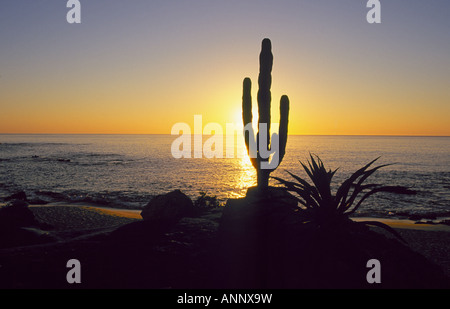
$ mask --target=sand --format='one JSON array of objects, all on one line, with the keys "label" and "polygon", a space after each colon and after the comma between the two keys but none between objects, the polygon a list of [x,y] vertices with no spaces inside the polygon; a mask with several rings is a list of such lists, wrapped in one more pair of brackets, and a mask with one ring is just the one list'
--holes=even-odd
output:
[{"label": "sand", "polygon": [[29,207],[39,221],[47,223],[55,227],[55,230],[69,230],[88,229],[109,228],[119,226],[133,221],[142,219],[139,210],[130,210],[101,207],[84,204],[50,204],[43,206],[36,206],[32,205]]}]

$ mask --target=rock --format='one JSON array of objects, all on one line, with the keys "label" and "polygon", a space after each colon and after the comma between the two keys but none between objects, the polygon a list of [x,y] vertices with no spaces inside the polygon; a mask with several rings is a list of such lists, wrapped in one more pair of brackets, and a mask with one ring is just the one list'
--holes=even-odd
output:
[{"label": "rock", "polygon": [[426,219],[435,220],[437,218],[436,215],[432,214],[411,214],[408,219],[414,221],[418,221],[422,219]]},{"label": "rock", "polygon": [[268,187],[266,191],[261,192],[257,187],[250,187],[247,191],[246,197],[245,198],[248,202],[253,203],[261,203],[269,204],[275,207],[280,206],[290,208],[292,209],[297,207],[298,203],[297,199],[287,191],[283,188],[277,187]]},{"label": "rock", "polygon": [[36,193],[40,195],[45,195],[43,196],[49,197],[53,200],[60,201],[64,201],[68,199],[67,196],[61,193],[54,192],[50,191],[37,191]]},{"label": "rock", "polygon": [[13,194],[12,195],[5,198],[3,199],[6,201],[18,200],[27,201],[27,197],[25,192],[24,191],[20,191]]},{"label": "rock", "polygon": [[444,220],[443,220],[438,223],[440,224],[449,225],[450,227],[450,220],[448,219]]},{"label": "rock", "polygon": [[35,198],[30,200],[29,199],[29,203],[32,205],[45,205],[49,203],[49,202],[43,200],[39,198]]},{"label": "rock", "polygon": [[247,289],[255,289],[354,288],[374,288],[366,281],[367,261],[374,258],[378,259],[383,266],[383,279],[378,288],[449,288],[450,282],[439,268],[422,256],[396,240],[375,232],[364,226],[350,221],[338,229],[323,229],[314,224],[305,223],[297,214],[292,198],[276,188],[271,188],[264,194],[258,193],[256,189],[249,190],[246,197],[241,199],[229,199],[224,209],[219,229],[219,252],[218,257],[221,267],[217,275],[224,288]]},{"label": "rock", "polygon": [[291,221],[295,218],[294,213],[297,207],[297,200],[285,190],[275,187],[270,187],[263,193],[254,187],[248,190],[245,198],[228,200],[223,210],[219,228],[220,257],[222,262],[221,280],[226,288],[232,287],[237,288],[263,288],[259,284],[264,281],[265,271],[268,261],[268,252],[274,251],[270,246],[284,239],[283,236],[286,232],[286,228],[292,225]]},{"label": "rock", "polygon": [[29,245],[40,244],[55,241],[55,238],[53,237],[47,232],[40,229],[46,225],[38,222],[33,213],[28,207],[28,202],[21,200],[13,200],[6,206],[0,208],[0,248],[6,248]]},{"label": "rock", "polygon": [[190,216],[196,213],[196,209],[191,199],[179,190],[176,190],[169,193],[162,195],[155,196],[144,208],[141,213],[142,218],[147,222],[158,223],[158,224],[163,223],[172,223],[176,222],[183,217]]},{"label": "rock", "polygon": [[4,207],[0,208],[0,229],[10,228],[25,227],[36,226],[39,224],[35,217],[33,213],[28,207],[28,203],[22,200],[14,200]]},{"label": "rock", "polygon": [[30,205],[29,204],[27,201],[23,200],[12,200],[14,201],[10,201],[6,206],[7,207],[13,207],[18,208],[23,207],[21,208],[26,208]]},{"label": "rock", "polygon": [[24,227],[20,227],[18,228],[14,228],[8,231],[8,233],[0,233],[0,248],[8,248],[20,246],[25,246],[41,244],[57,241],[57,239],[49,234],[48,232],[40,230],[40,229]]},{"label": "rock", "polygon": [[[253,187],[248,189],[247,193],[245,198],[237,199],[229,199],[224,207],[221,223],[221,227],[225,229],[231,228],[233,230],[239,227],[239,226],[248,230],[250,226],[257,225],[278,224],[279,221],[275,218],[288,218],[297,208],[298,203],[295,197],[281,188],[273,187],[269,187],[266,192],[262,193],[255,187]],[[238,222],[243,224],[235,224]]]}]

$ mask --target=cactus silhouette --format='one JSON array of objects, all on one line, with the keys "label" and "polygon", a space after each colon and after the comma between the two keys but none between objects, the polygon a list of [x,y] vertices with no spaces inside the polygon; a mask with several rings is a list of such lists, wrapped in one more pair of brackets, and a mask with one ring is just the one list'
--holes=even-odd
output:
[{"label": "cactus silhouette", "polygon": [[[276,169],[281,162],[285,154],[288,130],[289,104],[289,98],[285,95],[282,96],[280,102],[280,119],[278,135],[275,133],[270,136],[271,113],[271,89],[272,78],[271,74],[273,62],[273,56],[271,50],[271,41],[267,38],[262,41],[262,47],[260,55],[260,69],[258,81],[259,90],[257,95],[259,119],[258,120],[258,132],[255,138],[251,125],[253,116],[252,111],[251,79],[247,77],[243,82],[243,95],[242,99],[245,142],[252,164],[257,169],[257,178],[258,188],[263,189],[268,187],[270,173]],[[271,164],[269,164],[269,154],[273,154]]]}]

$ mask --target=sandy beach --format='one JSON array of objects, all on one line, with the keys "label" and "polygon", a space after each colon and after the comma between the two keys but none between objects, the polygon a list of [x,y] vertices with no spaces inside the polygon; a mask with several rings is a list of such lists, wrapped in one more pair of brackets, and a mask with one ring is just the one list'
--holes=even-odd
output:
[{"label": "sandy beach", "polygon": [[140,215],[140,210],[130,210],[109,208],[96,206],[85,204],[67,204],[57,203],[43,206],[39,205],[30,205],[29,207],[35,215],[38,220],[54,226],[56,230],[68,230],[116,227],[133,221],[137,219],[143,219]]}]

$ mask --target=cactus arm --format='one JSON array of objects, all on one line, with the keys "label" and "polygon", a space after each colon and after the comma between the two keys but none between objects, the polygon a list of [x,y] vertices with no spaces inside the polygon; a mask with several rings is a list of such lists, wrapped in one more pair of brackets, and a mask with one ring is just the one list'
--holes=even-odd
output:
[{"label": "cactus arm", "polygon": [[281,163],[282,160],[285,154],[287,141],[288,131],[289,108],[289,98],[285,95],[284,94],[281,98],[280,103],[280,114],[279,133],[278,131],[279,137],[279,162]]},{"label": "cactus arm", "polygon": [[[251,78],[245,78],[243,82],[243,92],[242,101],[243,121],[244,129],[248,125],[252,124],[252,107],[251,84]],[[258,160],[256,156],[251,156],[251,149],[252,145],[256,144],[255,138],[253,130],[250,132],[244,130],[244,137],[246,146],[253,166],[258,170]],[[251,144],[250,139],[253,139]]]},{"label": "cactus arm", "polygon": [[251,86],[251,79],[247,77],[247,78],[244,79],[243,86],[243,95],[242,99],[243,111],[243,122],[244,126],[252,122],[252,107]]}]

